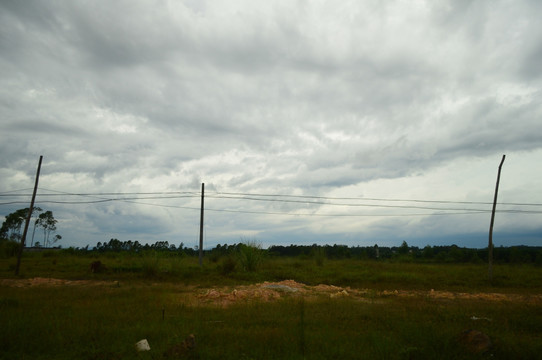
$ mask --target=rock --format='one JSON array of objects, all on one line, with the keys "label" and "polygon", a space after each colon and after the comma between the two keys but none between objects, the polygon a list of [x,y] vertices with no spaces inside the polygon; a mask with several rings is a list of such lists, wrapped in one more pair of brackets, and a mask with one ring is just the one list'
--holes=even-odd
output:
[{"label": "rock", "polygon": [[265,288],[275,290],[286,292],[296,292],[299,290],[297,289],[289,286],[278,284],[268,284],[263,286]]},{"label": "rock", "polygon": [[150,350],[150,346],[147,340],[148,339],[143,339],[141,340],[135,344],[136,350],[139,352],[144,351],[148,351]]},{"label": "rock", "polygon": [[492,321],[492,319],[485,317],[480,317],[472,316],[470,319],[474,321],[480,320],[484,320],[490,322]]},{"label": "rock", "polygon": [[487,352],[491,348],[492,344],[490,339],[487,335],[482,332],[477,330],[470,329],[462,332],[459,337],[459,341],[469,352],[474,353],[482,353]]}]

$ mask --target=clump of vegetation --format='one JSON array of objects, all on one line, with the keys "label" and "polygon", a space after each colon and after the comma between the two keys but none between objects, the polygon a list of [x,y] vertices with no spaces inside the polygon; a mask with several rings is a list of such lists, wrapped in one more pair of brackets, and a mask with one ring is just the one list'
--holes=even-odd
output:
[{"label": "clump of vegetation", "polygon": [[90,271],[93,273],[101,273],[105,271],[106,269],[106,267],[101,261],[97,260],[98,261],[93,261],[90,266]]},{"label": "clump of vegetation", "polygon": [[321,266],[320,267],[324,265],[324,261],[326,257],[326,254],[324,249],[325,248],[316,246],[311,250],[311,254],[317,266]]},{"label": "clump of vegetation", "polygon": [[13,257],[17,254],[17,250],[19,249],[20,244],[15,241],[9,240],[0,240],[0,258],[8,258]]},{"label": "clump of vegetation", "polygon": [[238,256],[239,262],[245,271],[253,272],[257,270],[261,264],[263,260],[263,251],[260,243],[255,240],[244,240],[238,247]]},{"label": "clump of vegetation", "polygon": [[237,261],[234,256],[230,255],[228,255],[224,257],[220,266],[220,268],[222,275],[228,275],[232,273],[236,270],[237,266]]}]

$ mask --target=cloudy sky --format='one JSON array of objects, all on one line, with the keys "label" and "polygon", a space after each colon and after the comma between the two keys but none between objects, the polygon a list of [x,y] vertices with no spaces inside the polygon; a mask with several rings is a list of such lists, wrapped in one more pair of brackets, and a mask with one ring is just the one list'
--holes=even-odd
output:
[{"label": "cloudy sky", "polygon": [[205,183],[205,247],[254,238],[263,244],[332,244],[397,246],[405,239],[410,245],[486,246],[498,165],[505,153],[494,232],[495,245],[542,245],[542,21],[542,2],[537,0],[447,1],[242,1],[19,1],[1,0],[0,15],[0,216],[29,205],[39,156],[44,156],[36,205],[55,212],[62,247],[92,245],[114,238],[152,243],[160,240],[192,247],[198,243],[201,183]]}]

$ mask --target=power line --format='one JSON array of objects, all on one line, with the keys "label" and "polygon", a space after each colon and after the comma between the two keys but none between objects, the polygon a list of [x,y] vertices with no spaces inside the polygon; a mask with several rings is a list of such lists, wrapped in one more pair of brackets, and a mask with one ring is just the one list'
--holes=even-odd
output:
[{"label": "power line", "polygon": [[[26,189],[21,189],[8,191],[2,192],[1,191],[0,196],[4,196],[4,194],[8,194],[12,193],[21,191],[25,191],[32,190],[32,188],[24,188]],[[31,196],[31,195],[32,194],[28,195]],[[6,195],[8,196],[10,195]]]},{"label": "power line", "polygon": [[[491,210],[477,209],[466,209],[417,207],[399,206],[371,205],[365,205],[372,207],[380,207],[393,208],[434,210],[439,211],[446,211],[439,213],[422,213],[400,214],[329,214],[307,213],[275,212],[223,209],[218,209],[206,208],[207,211],[255,214],[275,215],[298,216],[318,216],[331,217],[335,216],[354,217],[385,217],[390,216],[394,217],[399,216],[422,216],[445,215],[478,214],[487,213]],[[83,205],[118,201],[137,204],[144,205],[168,208],[173,208],[195,210],[201,210],[197,207],[195,207],[161,204],[143,202],[126,199],[102,199],[90,201],[38,201],[37,204],[44,204],[48,203],[57,204],[65,204],[74,205],[79,204]],[[542,214],[542,211],[515,210],[497,210],[498,213]],[[8,204],[26,204],[26,202],[12,202]],[[7,203],[0,203],[2,205]]]},{"label": "power line", "polygon": [[[409,199],[389,198],[346,197],[330,197],[302,195],[270,194],[250,193],[215,192],[209,192],[205,197],[241,199],[267,201],[286,202],[295,202],[291,200],[279,199],[282,198],[326,200],[331,201],[335,200],[358,201],[406,202],[423,203],[458,204],[481,205],[492,205],[492,202],[464,201],[440,200]],[[92,193],[71,193],[41,188],[41,190],[55,192],[55,194],[46,194],[40,193],[39,197],[64,196],[83,196],[87,197],[104,196],[125,196],[168,195],[172,198],[191,197],[200,197],[199,192],[190,191],[148,192],[114,192]],[[500,202],[499,205],[512,206],[542,206],[542,203],[528,203]],[[0,196],[5,197],[21,196],[26,198],[32,194],[10,194],[17,191],[26,190],[25,189],[0,193]],[[272,200],[252,198],[254,196],[260,197],[277,198]],[[311,202],[315,204],[330,204],[332,203],[315,202]],[[148,197],[147,199],[154,199],[154,197]],[[348,206],[353,204],[341,204]],[[164,196],[160,198],[169,198]],[[214,196],[209,194],[217,194]]]},{"label": "power line", "polygon": [[[221,209],[206,208],[206,211],[253,214],[272,215],[301,216],[339,217],[397,217],[420,216],[435,216],[450,215],[485,214],[491,212],[491,210],[462,210],[460,209],[456,211],[450,209],[451,212],[423,213],[397,214],[332,214],[310,213],[296,213],[274,212],[243,210]],[[533,211],[511,210],[495,210],[499,213],[519,213],[538,214],[542,214],[542,211]]]},{"label": "power line", "polygon": [[[272,215],[303,216],[349,216],[353,217],[360,216],[416,216],[449,215],[487,213],[490,209],[469,208],[456,208],[404,205],[352,203],[354,201],[410,202],[419,203],[431,203],[473,205],[488,205],[492,203],[467,201],[404,199],[363,198],[357,197],[333,197],[275,194],[216,192],[207,193],[207,198],[287,203],[324,206],[363,207],[378,208],[389,208],[440,211],[440,213],[382,214],[328,214],[308,213],[274,212],[222,209],[205,209],[209,211]],[[200,210],[196,207],[183,206],[142,202],[140,200],[175,199],[200,197],[200,193],[191,191],[132,192],[84,193],[72,193],[48,189],[41,189],[47,191],[54,192],[54,194],[39,194],[39,197],[62,196],[75,196],[95,198],[97,200],[81,201],[53,200],[39,200],[38,203],[63,204],[73,205],[80,204],[94,204],[118,201],[152,206],[185,209]],[[498,213],[541,214],[542,211],[537,211],[513,209],[500,209]],[[500,205],[525,206],[542,206],[542,204],[501,203]],[[26,204],[26,201],[9,201],[11,202],[0,203],[0,205]],[[27,189],[22,189],[3,193],[0,196],[27,196],[27,194],[5,195],[10,193]],[[338,203],[333,201],[352,201]],[[112,198],[107,196],[117,196]]]},{"label": "power line", "polygon": [[[300,198],[315,199],[332,200],[373,201],[396,202],[407,202],[430,203],[462,204],[488,205],[492,205],[492,202],[461,201],[441,200],[404,199],[386,198],[347,197],[327,197],[319,196],[297,195],[273,194],[245,193],[216,192],[215,192],[215,194],[224,195],[252,196],[271,197]],[[499,205],[531,206],[542,206],[542,203],[514,203],[500,202]]]},{"label": "power line", "polygon": [[[320,201],[311,201],[293,200],[275,199],[250,197],[246,196],[241,197],[225,196],[211,196],[211,198],[226,199],[232,199],[273,202],[290,203],[295,203],[315,205],[340,206],[351,207],[364,207],[387,208],[415,209],[422,210],[447,211],[456,211],[479,212],[485,212],[490,211],[487,209],[465,208],[453,208],[431,207],[424,206],[402,205],[371,204],[335,203]],[[542,211],[514,210],[500,210],[500,212],[542,213]],[[458,204],[467,204],[466,202],[455,202]],[[477,204],[474,202],[470,202],[469,204]],[[344,199],[353,199],[351,198],[341,198]],[[325,197],[317,197],[323,199]],[[431,201],[436,203],[439,201]],[[339,197],[334,199],[340,199]]]},{"label": "power line", "polygon": [[478,211],[465,212],[445,213],[435,213],[401,214],[330,214],[308,213],[294,213],[274,212],[254,211],[242,210],[220,209],[213,209],[207,208],[204,210],[209,211],[219,212],[238,213],[253,214],[262,215],[272,215],[289,216],[302,217],[306,216],[325,217],[396,217],[419,216],[448,215],[475,214],[479,214],[487,212],[485,210],[484,212]]},{"label": "power line", "polygon": [[352,207],[369,207],[392,208],[415,209],[446,211],[487,211],[484,209],[467,209],[447,208],[425,207],[421,206],[401,205],[389,205],[367,204],[338,203],[334,203],[319,201],[308,201],[294,200],[272,199],[267,199],[248,197],[241,197],[219,196],[208,196],[212,198],[233,199],[247,200],[260,201],[275,202],[288,203],[295,203],[317,205],[341,206]]},{"label": "power line", "polygon": [[[53,194],[39,193],[39,196],[112,196],[135,195],[186,195],[199,196],[199,192],[189,191],[171,191],[149,192],[114,192],[80,193],[74,193],[55,190],[43,188],[38,189],[53,192]],[[0,196],[31,196],[31,194],[24,193],[22,194],[12,194],[13,192],[22,191],[28,189],[23,189],[21,190],[16,190],[4,192],[0,193]]]}]

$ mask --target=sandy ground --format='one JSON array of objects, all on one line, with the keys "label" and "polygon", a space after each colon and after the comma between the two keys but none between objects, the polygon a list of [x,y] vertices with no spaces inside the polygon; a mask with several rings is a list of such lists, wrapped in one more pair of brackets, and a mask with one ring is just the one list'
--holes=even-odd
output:
[{"label": "sandy ground", "polygon": [[[363,301],[369,301],[373,302],[380,299],[394,297],[408,297],[447,300],[471,300],[517,302],[542,305],[542,294],[534,294],[528,295],[496,293],[471,293],[429,290],[431,291],[415,290],[387,290],[353,289],[349,287],[341,287],[323,284],[314,286],[310,286],[291,280],[287,280],[279,282],[266,282],[250,285],[231,287],[220,287],[204,289],[192,288],[191,299],[190,303],[200,305],[216,305],[224,307],[237,303],[257,301],[265,302],[278,300],[287,297],[302,297],[309,300],[323,297],[336,298],[347,297]],[[37,277],[28,279],[0,279],[0,286],[21,287],[32,287],[41,286],[50,287],[73,286],[106,286],[115,287],[121,285],[116,281],[70,280]]]},{"label": "sandy ground", "polygon": [[387,290],[379,291],[368,289],[353,289],[349,287],[341,287],[330,285],[322,285],[310,286],[290,280],[278,282],[267,282],[246,286],[240,286],[233,289],[223,288],[213,288],[202,291],[196,296],[202,303],[210,303],[225,306],[238,302],[257,299],[263,301],[270,301],[289,296],[302,296],[307,299],[322,297],[336,298],[347,297],[367,301],[372,301],[388,297],[408,297],[451,300],[462,299],[489,301],[504,301],[542,304],[542,294],[532,295],[506,294],[500,293],[468,293],[430,290],[431,291],[413,290]]}]

